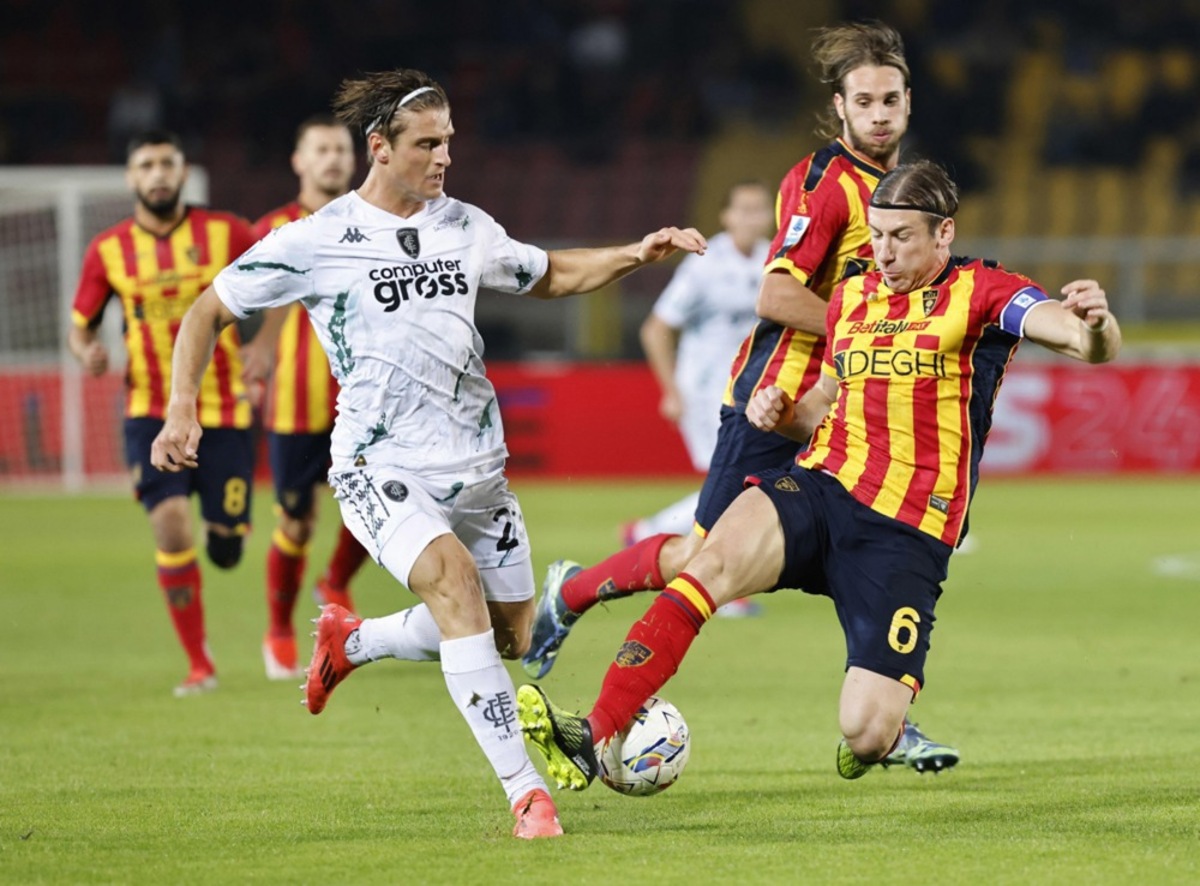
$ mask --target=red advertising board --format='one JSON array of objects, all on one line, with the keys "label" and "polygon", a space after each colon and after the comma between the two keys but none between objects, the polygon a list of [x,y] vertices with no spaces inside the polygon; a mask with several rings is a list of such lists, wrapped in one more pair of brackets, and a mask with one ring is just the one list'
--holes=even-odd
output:
[{"label": "red advertising board", "polygon": [[[1152,472],[1200,472],[1200,364],[1121,363],[1095,368],[1055,362],[1014,365],[1004,384],[982,467],[988,474]],[[640,363],[496,363],[488,371],[497,390],[511,456],[509,465],[512,475],[579,478],[688,476],[692,469],[678,432],[657,414],[658,389],[648,369]],[[62,469],[61,385],[57,370],[0,370],[0,481],[56,477]],[[124,401],[120,376],[84,380],[84,473],[91,477],[124,473],[119,412]]]}]

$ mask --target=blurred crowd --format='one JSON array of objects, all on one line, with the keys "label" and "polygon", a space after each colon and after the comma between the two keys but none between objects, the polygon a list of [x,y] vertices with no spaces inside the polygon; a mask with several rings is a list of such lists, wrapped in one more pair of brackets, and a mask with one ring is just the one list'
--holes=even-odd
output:
[{"label": "blurred crowd", "polygon": [[[823,98],[805,59],[749,36],[747,7],[770,14],[770,0],[508,0],[448,0],[427,4],[372,0],[338,4],[307,0],[266,0],[252,4],[212,0],[200,6],[132,0],[117,4],[37,0],[5,0],[0,25],[0,164],[121,162],[124,140],[133,131],[160,124],[179,130],[199,161],[236,156],[235,176],[285,165],[295,122],[326,106],[337,80],[357,71],[396,66],[422,67],[441,79],[453,97],[458,128],[481,145],[552,144],[570,163],[604,165],[630,140],[700,144],[732,119],[774,125],[812,115]],[[1199,0],[1055,0],[994,0],[984,5],[945,0],[846,1],[830,3],[838,19],[881,17],[904,33],[917,92],[910,146],[949,162],[966,192],[989,184],[973,140],[993,138],[1012,120],[1011,74],[1032,53],[1049,53],[1061,62],[1045,94],[1053,105],[1037,151],[1045,164],[1136,164],[1152,138],[1178,139],[1185,185],[1200,188],[1200,126],[1190,112],[1200,99],[1195,49],[1200,43]],[[787,27],[792,3],[776,0],[781,29]]]}]

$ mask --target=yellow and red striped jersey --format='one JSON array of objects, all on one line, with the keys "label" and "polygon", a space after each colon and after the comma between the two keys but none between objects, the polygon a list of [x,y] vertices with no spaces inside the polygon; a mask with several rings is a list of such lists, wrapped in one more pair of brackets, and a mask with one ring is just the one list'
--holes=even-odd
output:
[{"label": "yellow and red striped jersey", "polygon": [[[335,416],[338,386],[332,375],[327,357],[313,330],[306,309],[298,302],[289,308],[277,343],[275,364],[263,423],[267,430],[282,434],[327,432],[332,428]],[[308,211],[296,201],[265,214],[254,224],[254,234],[259,240],[276,228],[309,215]]]},{"label": "yellow and red striped jersey", "polygon": [[1019,344],[1028,310],[1048,296],[1026,277],[1006,271],[993,262],[953,257],[935,280],[914,293],[892,293],[877,271],[847,280],[835,292],[830,306],[823,371],[838,380],[838,397],[807,448],[796,457],[798,465],[832,473],[858,501],[954,546],[964,532],[968,506],[978,478],[978,465],[991,424],[993,407],[1008,364]]},{"label": "yellow and red striped jersey", "polygon": [[[88,246],[73,306],[73,323],[83,328],[97,326],[109,299],[114,294],[121,300],[128,357],[126,417],[163,418],[170,391],[173,346],[183,315],[219,272],[254,243],[248,224],[236,215],[189,206],[182,221],[167,236],[157,237],[130,218],[99,234]],[[248,428],[253,418],[241,376],[240,341],[236,326],[230,326],[220,334],[213,357],[203,377],[198,402],[198,420],[203,427]]]},{"label": "yellow and red striped jersey", "polygon": [[[847,278],[865,273],[874,267],[867,220],[867,204],[884,170],[853,151],[839,139],[800,161],[782,180],[776,203],[777,230],[763,273],[785,270],[827,301],[838,283]],[[758,390],[776,384],[796,398],[816,383],[824,351],[824,338],[761,319],[740,347],[733,364],[723,403],[742,410]]]}]

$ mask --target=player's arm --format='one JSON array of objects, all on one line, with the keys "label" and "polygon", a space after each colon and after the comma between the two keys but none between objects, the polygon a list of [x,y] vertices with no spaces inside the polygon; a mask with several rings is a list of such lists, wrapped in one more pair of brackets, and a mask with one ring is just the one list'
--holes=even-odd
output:
[{"label": "player's arm", "polygon": [[694,228],[665,227],[646,236],[638,243],[615,247],[558,250],[548,251],[548,270],[527,293],[538,298],[549,299],[593,291],[606,285],[644,265],[664,259],[681,249],[691,253],[703,254],[707,245],[705,238]]},{"label": "player's arm", "polygon": [[821,336],[825,334],[827,302],[798,279],[793,273],[780,269],[764,274],[756,302],[756,312],[761,318],[811,334]]},{"label": "player's arm", "polygon": [[74,325],[69,329],[67,342],[70,351],[80,363],[88,374],[95,377],[102,375],[107,371],[109,363],[108,351],[104,344],[99,340],[96,330],[90,327]]},{"label": "player's arm", "polygon": [[172,384],[163,427],[152,444],[151,463],[156,469],[176,472],[184,468],[197,468],[197,450],[202,431],[197,419],[197,400],[203,376],[213,353],[218,337],[223,329],[236,321],[236,316],[224,305],[211,284],[186,313],[181,323],[174,345],[172,365]]},{"label": "player's arm", "polygon": [[815,384],[799,401],[795,401],[779,387],[773,385],[760,390],[747,405],[746,418],[757,428],[764,431],[772,431],[802,443],[809,442],[816,428],[828,413],[837,396],[837,380],[823,372]]},{"label": "player's arm", "polygon": [[669,421],[677,423],[682,415],[682,399],[676,386],[675,375],[680,331],[652,312],[643,323],[640,330],[640,339],[649,364],[659,384],[662,394],[659,410],[661,415]]},{"label": "player's arm", "polygon": [[282,306],[264,311],[262,324],[251,341],[242,348],[241,355],[243,366],[242,380],[248,385],[263,384],[269,378],[273,368],[276,349],[281,331],[291,306]]},{"label": "player's arm", "polygon": [[92,241],[85,252],[72,310],[72,324],[68,332],[67,342],[69,350],[90,376],[100,376],[107,371],[109,363],[108,349],[99,339],[96,328],[102,316],[105,305],[113,293],[96,242]]},{"label": "player's arm", "polygon": [[1063,300],[1048,299],[1034,305],[1025,317],[1023,333],[1025,337],[1054,351],[1088,363],[1104,363],[1116,357],[1122,342],[1121,331],[1115,318],[1109,310],[1105,292],[1095,280],[1075,280],[1062,287]]}]

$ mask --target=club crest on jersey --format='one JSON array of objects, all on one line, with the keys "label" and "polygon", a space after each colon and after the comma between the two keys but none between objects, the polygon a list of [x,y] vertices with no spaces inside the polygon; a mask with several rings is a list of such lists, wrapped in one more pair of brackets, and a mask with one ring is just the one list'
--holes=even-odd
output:
[{"label": "club crest on jersey", "polygon": [[410,258],[415,259],[419,257],[420,251],[420,245],[418,231],[416,228],[404,228],[396,230],[396,236],[399,244],[402,249]]},{"label": "club crest on jersey", "polygon": [[929,317],[936,306],[939,294],[937,289],[929,289],[922,292],[922,305],[925,317]]},{"label": "club crest on jersey", "polygon": [[190,262],[198,265],[202,263],[202,253],[200,247],[196,245],[192,245],[186,249],[186,255]]}]

